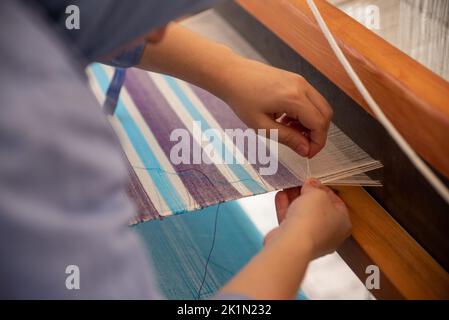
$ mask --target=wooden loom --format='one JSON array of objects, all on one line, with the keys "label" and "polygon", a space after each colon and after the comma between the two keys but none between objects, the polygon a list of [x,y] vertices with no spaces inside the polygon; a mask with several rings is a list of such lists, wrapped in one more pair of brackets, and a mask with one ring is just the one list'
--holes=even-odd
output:
[{"label": "wooden loom", "polygon": [[[240,0],[236,3],[225,3],[216,10],[231,24],[273,65],[300,73],[312,83],[331,103],[335,110],[335,123],[348,135],[374,158],[382,161],[385,167],[382,178],[384,189],[365,189],[358,187],[340,187],[336,189],[349,206],[353,225],[353,236],[340,248],[339,253],[364,283],[366,266],[373,264],[379,266],[381,273],[381,289],[371,291],[375,297],[383,299],[449,299],[449,206],[436,194],[370,114],[370,110],[335,57],[320,30],[305,0]],[[324,0],[317,0],[317,5],[348,59],[384,112],[412,146],[441,176],[446,183],[449,175],[449,83],[424,67]]]}]

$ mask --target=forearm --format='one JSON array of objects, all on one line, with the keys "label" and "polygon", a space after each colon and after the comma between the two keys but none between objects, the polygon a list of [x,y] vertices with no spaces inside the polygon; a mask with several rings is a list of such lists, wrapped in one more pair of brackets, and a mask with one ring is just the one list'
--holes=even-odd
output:
[{"label": "forearm", "polygon": [[168,27],[163,40],[157,44],[147,44],[138,67],[147,70],[170,75],[194,84],[203,88],[209,91],[217,96],[222,97],[225,93],[224,87],[229,84],[229,80],[228,76],[233,65],[243,58],[233,53],[231,49],[221,44],[209,40],[184,28],[176,23],[172,23]]},{"label": "forearm", "polygon": [[221,291],[223,293],[230,293],[242,295],[257,299],[294,299],[296,295],[308,265],[312,257],[310,247],[306,241],[298,241],[297,235],[276,240],[270,243],[243,268]]}]

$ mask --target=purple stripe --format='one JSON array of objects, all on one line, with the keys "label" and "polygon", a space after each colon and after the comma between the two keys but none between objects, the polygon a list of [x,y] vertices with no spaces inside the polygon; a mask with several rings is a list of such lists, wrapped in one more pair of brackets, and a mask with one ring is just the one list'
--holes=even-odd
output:
[{"label": "purple stripe", "polygon": [[126,163],[128,170],[129,178],[129,182],[126,190],[128,194],[135,204],[137,208],[138,214],[136,218],[139,222],[144,220],[160,218],[159,214],[148,196],[135,172],[125,155]]},{"label": "purple stripe", "polygon": [[[162,94],[148,75],[143,71],[135,69],[129,69],[127,73],[127,78],[125,82],[125,86],[139,111],[154,135],[165,155],[169,158],[172,147],[178,143],[170,141],[170,135],[173,130],[178,128],[187,129],[170,106]],[[227,180],[218,170],[215,165],[199,164],[181,164],[177,165],[171,164],[187,189],[198,204],[203,207],[227,200],[241,198],[240,194]],[[197,144],[194,140],[192,143]]]},{"label": "purple stripe", "polygon": [[[248,128],[223,101],[219,99],[210,93],[194,85],[190,85],[191,88],[207,108],[223,129],[240,129],[245,130]],[[295,176],[280,162],[278,164],[278,170],[275,175],[263,176],[264,179],[276,189],[280,189],[290,187],[297,186],[301,184],[300,180]],[[239,149],[245,156],[248,160],[248,149],[243,150]],[[258,173],[259,172],[260,164],[254,164],[252,165]]]}]

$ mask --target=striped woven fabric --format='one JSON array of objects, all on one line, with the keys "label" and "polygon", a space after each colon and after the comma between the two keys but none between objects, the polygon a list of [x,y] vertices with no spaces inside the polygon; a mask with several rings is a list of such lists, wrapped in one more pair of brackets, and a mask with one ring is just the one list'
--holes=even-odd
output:
[{"label": "striped woven fabric", "polygon": [[[261,163],[248,162],[248,151],[237,148],[226,139],[225,129],[234,128],[247,129],[225,103],[204,90],[171,77],[130,68],[114,115],[110,120],[120,139],[129,164],[130,186],[128,191],[137,204],[140,213],[135,222],[196,210],[225,201],[300,185],[307,174],[304,165],[297,165],[306,161],[280,145],[279,150],[279,160],[276,174],[260,176]],[[171,141],[170,136],[175,129],[183,129],[190,135],[193,161],[189,164],[183,163],[175,164],[170,159],[170,154],[179,141]],[[94,64],[88,70],[91,86],[100,103],[104,102],[105,94],[113,74],[113,68],[100,64]],[[217,156],[236,160],[229,164],[214,162],[201,152],[205,147],[204,143],[194,132],[199,129],[194,123],[199,124],[202,133],[209,129],[216,129],[212,147],[217,149]],[[368,158],[368,167],[361,171],[355,170],[355,175],[371,169],[373,160]],[[202,154],[202,161],[195,162],[195,149],[198,154]],[[243,157],[246,161],[242,163],[235,158]],[[358,162],[350,171],[361,167]],[[332,176],[336,175],[333,169]]]}]

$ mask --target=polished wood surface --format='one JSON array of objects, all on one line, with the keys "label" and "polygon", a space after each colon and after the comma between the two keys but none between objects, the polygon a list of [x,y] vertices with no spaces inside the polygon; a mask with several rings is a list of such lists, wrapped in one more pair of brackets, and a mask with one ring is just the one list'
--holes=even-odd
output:
[{"label": "polished wood surface", "polygon": [[[404,177],[402,167],[411,168],[399,151],[385,145],[378,137],[384,133],[363,126],[375,121],[361,121],[361,107],[369,112],[365,103],[336,59],[318,27],[305,1],[283,0],[240,0],[236,2],[287,44],[299,55],[330,80],[331,85],[326,85],[326,81],[316,81],[315,85],[326,91],[334,84],[357,103],[353,103],[355,110],[339,108],[340,117],[344,118],[348,132],[352,138],[366,137],[357,143],[376,154],[383,145],[390,154],[384,159],[388,166],[384,178],[386,185],[380,193],[382,199],[381,206],[362,188],[336,188],[350,208],[353,225],[353,236],[340,248],[339,253],[364,283],[366,266],[372,264],[379,266],[381,273],[381,289],[371,291],[379,299],[449,299],[449,275],[414,238],[424,245],[443,262],[446,244],[444,227],[448,223],[444,203],[431,209],[432,203],[440,200],[415,173],[406,170],[409,174]],[[321,0],[315,0],[344,52],[380,106],[418,153],[448,177],[449,171],[449,138],[449,84],[356,22],[344,13]],[[281,67],[295,67],[297,58],[280,48],[258,26],[254,32],[246,32],[247,39],[255,41],[257,50],[270,52],[279,49],[273,57],[275,64]],[[255,22],[245,22],[240,18],[235,27],[248,31]],[[293,70],[316,75],[308,66]],[[382,207],[386,204],[392,211],[393,218]],[[419,196],[421,200],[414,205],[406,205]],[[343,98],[333,103],[351,103]],[[342,96],[331,90],[333,99]],[[235,16],[231,16],[230,21],[234,21]],[[361,123],[360,127],[352,123]],[[348,120],[353,115],[354,121]],[[407,227],[408,232],[400,226]]]},{"label": "polished wood surface", "polygon": [[[317,5],[343,51],[358,74],[384,112],[415,150],[426,160],[447,177],[449,176],[449,83],[388,43],[338,9],[323,0],[316,0]],[[313,65],[342,90],[369,112],[369,108],[337,60],[319,28],[305,0],[237,0],[238,4],[261,22],[298,53]]]},{"label": "polished wood surface", "polygon": [[347,241],[338,252],[364,283],[367,276],[365,272],[367,265],[372,264],[377,265],[382,273],[380,290],[370,290],[377,298],[434,299],[449,299],[449,274],[411,237],[362,187],[334,187],[339,195],[348,205],[353,226],[352,238]]}]

